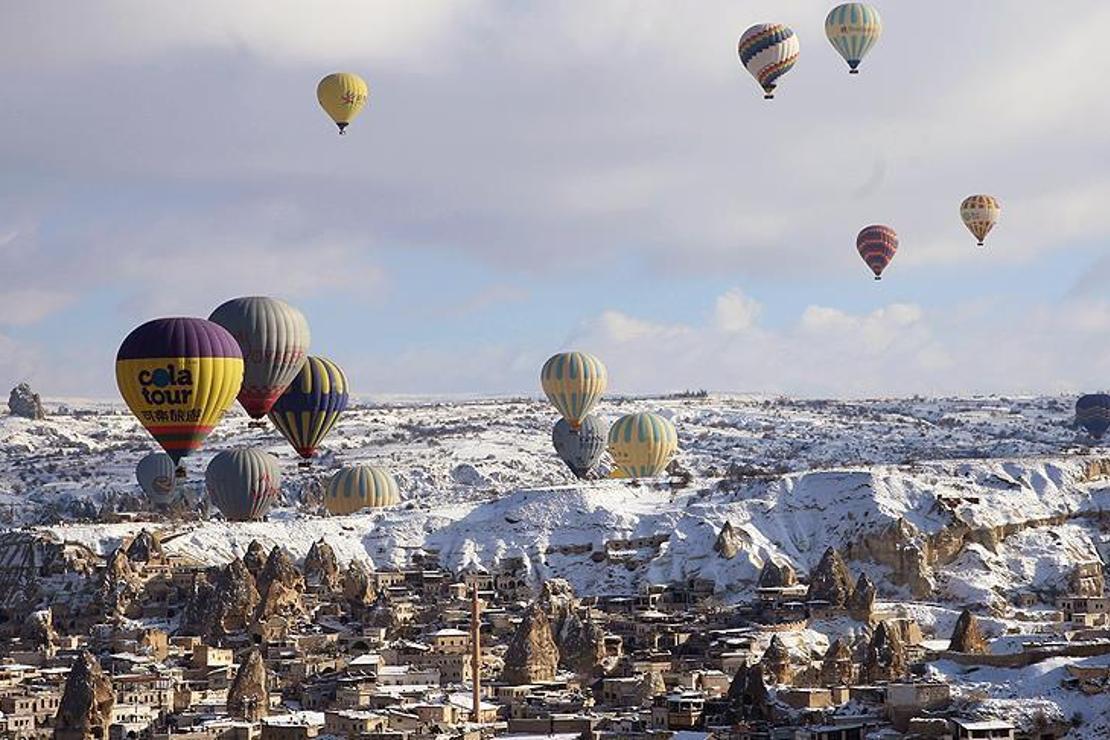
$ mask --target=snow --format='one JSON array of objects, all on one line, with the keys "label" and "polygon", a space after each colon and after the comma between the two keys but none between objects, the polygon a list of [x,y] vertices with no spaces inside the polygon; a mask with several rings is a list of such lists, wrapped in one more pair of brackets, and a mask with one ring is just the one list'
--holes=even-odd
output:
[{"label": "snow", "polygon": [[[43,422],[0,416],[0,526],[32,526],[105,555],[144,528],[161,531],[166,552],[205,564],[220,564],[245,553],[251,541],[284,547],[301,559],[315,540],[326,539],[343,563],[359,558],[378,568],[409,566],[417,554],[432,553],[446,569],[497,569],[511,559],[521,562],[534,587],[550,577],[566,577],[580,594],[634,594],[648,584],[707,579],[725,602],[750,599],[761,567],[771,558],[791,564],[804,577],[829,546],[842,549],[902,525],[922,545],[957,532],[966,536],[953,560],[935,571],[936,590],[926,601],[909,600],[907,588],[891,581],[891,566],[863,560],[849,562],[853,576],[866,571],[879,588],[879,610],[911,617],[938,643],[949,637],[961,607],[990,608],[980,623],[1002,653],[1055,632],[1051,611],[1076,562],[1100,560],[1110,541],[1099,529],[1099,515],[1110,507],[1110,482],[1087,479],[1087,465],[1110,450],[1090,447],[1072,427],[1070,397],[890,399],[845,402],[712,394],[708,399],[650,398],[608,400],[598,410],[605,419],[640,409],[666,414],[679,428],[682,466],[694,476],[685,488],[655,482],[576,481],[551,451],[550,428],[557,418],[547,405],[532,399],[397,400],[361,403],[344,415],[312,469],[302,469],[275,431],[248,428],[246,414],[232,411],[188,466],[190,495],[202,500],[204,465],[220,450],[251,444],[276,454],[284,464],[283,502],[265,522],[171,521],[144,509],[132,467],[154,444],[121,405],[72,399],[46,402],[51,415]],[[1081,709],[1092,727],[1109,715],[1101,698],[1070,693],[1059,686],[1066,658],[1023,669],[971,669],[944,661],[933,666],[969,696],[986,691],[988,707],[1032,715],[1038,709],[1065,717]],[[403,492],[401,505],[334,518],[307,513],[302,494],[343,465],[364,462],[392,469]],[[821,654],[835,636],[859,637],[866,627],[847,618],[816,621],[806,630],[781,635],[798,657]],[[727,521],[743,545],[732,560],[715,553],[713,543]],[[1032,594],[1040,603],[1017,612],[1011,604],[1018,594]],[[106,523],[102,520],[119,511],[138,511],[137,521]],[[754,635],[754,651],[764,650],[771,633]]]}]

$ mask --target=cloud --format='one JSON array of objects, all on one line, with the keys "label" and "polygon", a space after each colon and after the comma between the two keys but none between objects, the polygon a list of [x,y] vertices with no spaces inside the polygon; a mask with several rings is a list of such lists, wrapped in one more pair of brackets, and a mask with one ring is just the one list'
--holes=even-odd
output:
[{"label": "cloud", "polygon": [[[645,393],[694,387],[718,390],[817,396],[901,395],[981,392],[985,393],[1070,392],[1103,385],[1110,370],[1110,349],[1103,340],[1110,330],[1110,302],[1070,301],[1064,303],[1007,307],[991,304],[966,304],[928,311],[913,304],[892,304],[860,314],[820,305],[807,306],[792,324],[775,330],[760,326],[754,318],[740,329],[721,324],[719,315],[705,325],[663,327],[616,311],[605,311],[576,342],[605,358],[615,392]],[[729,305],[744,293],[733,289],[719,297],[715,305]]]},{"label": "cloud", "polygon": [[717,297],[714,316],[716,327],[722,331],[729,332],[741,332],[752,328],[759,318],[762,308],[757,301],[747,296],[737,288]]}]

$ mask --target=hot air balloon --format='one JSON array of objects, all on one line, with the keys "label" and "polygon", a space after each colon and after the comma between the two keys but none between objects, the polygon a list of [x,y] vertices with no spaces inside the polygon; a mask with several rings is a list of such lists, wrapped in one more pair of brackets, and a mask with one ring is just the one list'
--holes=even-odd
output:
[{"label": "hot air balloon", "polygon": [[960,211],[961,217],[964,223],[978,241],[978,246],[984,246],[984,241],[987,235],[996,224],[1001,214],[1001,207],[999,201],[991,195],[977,194],[965,198],[961,204]]},{"label": "hot air balloon", "polygon": [[798,38],[790,28],[781,24],[757,24],[746,30],[740,38],[738,44],[738,52],[742,64],[764,90],[766,99],[773,99],[778,80],[796,64],[800,49]]},{"label": "hot air balloon", "polygon": [[1110,427],[1110,395],[1102,393],[1084,395],[1079,398],[1076,404],[1076,422],[1081,426],[1096,440],[1100,440]]},{"label": "hot air balloon", "polygon": [[169,455],[159,452],[154,452],[142,457],[136,467],[136,478],[140,486],[152,504],[158,507],[167,507],[176,502],[179,497],[178,493],[175,489],[175,475],[176,463]]},{"label": "hot air balloon", "polygon": [[326,486],[324,504],[329,513],[333,515],[344,515],[353,513],[368,507],[378,508],[396,505],[400,500],[398,485],[392,474],[381,468],[365,464],[341,468],[328,482]]},{"label": "hot air balloon", "polygon": [[595,470],[606,448],[607,438],[607,431],[603,422],[594,415],[588,415],[582,419],[579,429],[572,429],[566,419],[560,419],[555,425],[552,432],[553,444],[559,456],[577,478],[585,479]]},{"label": "hot air balloon", "polygon": [[310,340],[310,332],[306,319],[299,310],[280,300],[267,297],[242,297],[227,301],[214,310],[208,319],[226,328],[234,337],[241,348],[244,361],[244,379],[237,399],[251,418],[257,420],[263,418],[303,367]]},{"label": "hot air balloon", "polygon": [[358,116],[368,100],[369,91],[366,82],[357,74],[346,72],[328,74],[318,84],[317,95],[320,105],[336,124],[340,134],[344,134],[347,125]]},{"label": "hot air balloon", "polygon": [[563,352],[548,358],[541,371],[541,385],[547,397],[573,429],[578,429],[583,418],[593,409],[607,387],[607,372],[603,363],[591,354],[580,352]]},{"label": "hot air balloon", "polygon": [[297,376],[274,405],[269,415],[270,420],[301,457],[307,460],[314,456],[319,445],[335,424],[347,405],[349,396],[347,380],[342,370],[333,362],[323,358],[310,356]]},{"label": "hot air balloon", "polygon": [[678,441],[675,426],[667,419],[654,413],[642,412],[623,416],[614,423],[609,432],[608,447],[616,465],[630,478],[655,477],[664,471],[677,452]]},{"label": "hot air balloon", "polygon": [[874,273],[876,280],[881,280],[881,274],[894,257],[898,247],[898,238],[896,233],[891,227],[880,225],[871,225],[860,231],[857,237],[857,249],[860,255]]},{"label": "hot air balloon", "polygon": [[882,32],[882,24],[878,11],[872,6],[862,3],[845,3],[833,8],[826,18],[825,25],[826,34],[830,42],[848,64],[850,74],[858,74],[858,67],[862,60],[879,39]]},{"label": "hot air balloon", "polygon": [[117,354],[116,373],[118,387],[129,408],[175,462],[199,448],[239,392],[243,376],[242,353],[234,338],[218,324],[195,318],[165,318],[151,321],[139,326],[126,337]]},{"label": "hot air balloon", "polygon": [[257,521],[263,519],[280,495],[282,477],[278,462],[273,456],[259,450],[245,448],[219,452],[212,460],[205,473],[205,481],[210,500],[228,521]]}]

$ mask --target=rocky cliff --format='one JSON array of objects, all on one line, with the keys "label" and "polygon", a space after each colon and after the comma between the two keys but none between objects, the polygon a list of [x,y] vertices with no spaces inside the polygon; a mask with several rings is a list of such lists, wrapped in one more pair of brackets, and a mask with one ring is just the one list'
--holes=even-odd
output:
[{"label": "rocky cliff", "polygon": [[110,681],[103,672],[97,659],[87,651],[82,651],[74,663],[68,676],[55,720],[55,735],[69,738],[108,738],[115,697]]},{"label": "rocky cliff", "polygon": [[536,682],[553,680],[559,664],[559,654],[548,618],[543,608],[537,603],[533,603],[525,613],[509,644],[504,659],[503,681],[510,684],[527,684]]},{"label": "rocky cliff", "polygon": [[252,649],[246,653],[238,667],[235,678],[228,692],[227,699],[227,708],[230,715],[252,721],[256,721],[268,715],[269,707],[269,697],[266,667],[260,651],[256,649]]}]

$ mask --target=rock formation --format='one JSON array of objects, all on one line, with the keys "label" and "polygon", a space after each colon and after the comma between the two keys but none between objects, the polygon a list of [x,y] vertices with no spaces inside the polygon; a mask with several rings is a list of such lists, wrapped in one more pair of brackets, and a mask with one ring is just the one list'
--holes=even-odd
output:
[{"label": "rock formation", "polygon": [[559,654],[546,613],[538,603],[534,603],[526,611],[522,621],[510,642],[504,658],[505,663],[502,680],[510,684],[527,684],[536,682],[553,680],[559,664]]},{"label": "rock formation", "polygon": [[789,651],[779,636],[774,634],[766,650],[759,661],[764,674],[772,684],[781,685],[790,685],[794,679],[794,674]]},{"label": "rock formation", "polygon": [[602,673],[606,656],[604,642],[604,629],[590,618],[583,619],[580,613],[579,602],[570,583],[564,579],[555,578],[544,581],[538,603],[548,615],[560,659],[560,666],[584,677],[595,677]]},{"label": "rock formation", "polygon": [[844,607],[852,590],[852,584],[850,574],[842,557],[834,548],[829,547],[823,555],[821,560],[815,570],[811,573],[809,587],[807,593],[807,601],[821,600],[828,602],[831,606],[840,608]]},{"label": "rock formation", "polygon": [[359,613],[365,606],[375,600],[376,594],[370,580],[370,576],[365,564],[361,560],[355,559],[350,564],[344,574],[342,586],[344,598],[355,613]]},{"label": "rock formation", "polygon": [[259,649],[252,649],[245,656],[240,663],[234,680],[227,694],[227,709],[230,716],[256,721],[268,715],[269,705],[269,697],[266,667]]},{"label": "rock formation", "polygon": [[29,613],[22,626],[21,637],[34,649],[52,650],[54,641],[57,636],[53,626],[53,614],[50,608]]},{"label": "rock formation", "polygon": [[964,609],[958,618],[949,647],[949,651],[964,653],[984,654],[988,652],[988,644],[980,629],[978,620],[969,609]]},{"label": "rock formation", "polygon": [[304,580],[301,574],[297,569],[287,551],[283,547],[275,546],[270,552],[260,574],[256,575],[256,584],[260,594],[265,595],[272,583],[280,583],[287,588],[296,591],[304,591]]},{"label": "rock formation", "polygon": [[142,582],[133,568],[124,549],[121,547],[116,549],[110,557],[102,576],[96,592],[97,602],[105,616],[113,619],[125,616],[129,608],[142,590]]},{"label": "rock formation", "polygon": [[42,406],[40,396],[32,391],[28,383],[21,383],[12,389],[9,396],[8,405],[11,415],[36,420],[41,420],[45,418],[45,413]]},{"label": "rock formation", "polygon": [[76,659],[68,676],[55,720],[55,737],[61,740],[95,738],[107,740],[112,719],[112,713],[115,697],[110,681],[104,674],[97,659],[87,651],[83,651]]},{"label": "rock formation", "polygon": [[763,588],[781,588],[796,585],[797,581],[796,574],[792,566],[788,563],[778,564],[772,559],[768,559],[761,571],[758,581],[758,587]]},{"label": "rock formation", "polygon": [[820,683],[824,686],[845,686],[852,684],[854,676],[854,667],[851,649],[847,643],[838,638],[832,641],[823,659],[820,672]]},{"label": "rock formation", "polygon": [[334,593],[340,589],[341,583],[337,558],[333,549],[322,537],[311,546],[306,556],[304,564],[304,576],[307,585],[320,589],[328,593]]},{"label": "rock formation", "polygon": [[187,605],[185,621],[189,628],[203,635],[218,639],[245,630],[252,624],[260,599],[253,577],[242,560],[236,558],[210,576],[196,583]]},{"label": "rock formation", "polygon": [[861,672],[862,680],[870,682],[899,680],[905,675],[907,668],[906,648],[896,629],[891,627],[886,621],[880,621],[876,627],[869,642]]},{"label": "rock formation", "polygon": [[135,537],[128,546],[126,552],[128,558],[132,563],[141,562],[148,562],[152,560],[162,560],[164,556],[159,535],[143,529]]},{"label": "rock formation", "polygon": [[767,687],[764,678],[763,667],[759,662],[752,665],[744,665],[738,669],[730,685],[727,697],[730,715],[734,721],[770,721],[772,717]]},{"label": "rock formation", "polygon": [[1097,561],[1077,564],[1069,574],[1067,584],[1068,592],[1073,595],[1088,597],[1100,597],[1104,593],[1105,585],[1105,579],[1101,563]]},{"label": "rock formation", "polygon": [[751,542],[748,536],[742,531],[737,531],[730,522],[726,520],[719,533],[714,545],[714,550],[722,557],[726,559],[732,559]]},{"label": "rock formation", "polygon": [[250,573],[253,578],[257,580],[260,576],[267,560],[267,554],[262,544],[256,540],[252,540],[249,544],[246,552],[242,559],[242,561]]},{"label": "rock formation", "polygon": [[850,614],[854,619],[865,621],[869,620],[877,594],[877,590],[874,584],[865,573],[861,573],[851,594],[846,604]]}]

